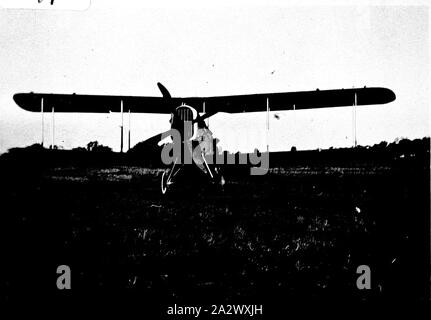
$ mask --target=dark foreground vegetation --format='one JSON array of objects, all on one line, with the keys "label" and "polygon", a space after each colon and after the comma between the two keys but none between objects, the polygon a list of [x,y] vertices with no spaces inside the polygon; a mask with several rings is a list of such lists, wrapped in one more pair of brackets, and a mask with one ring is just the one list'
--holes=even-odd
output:
[{"label": "dark foreground vegetation", "polygon": [[[186,171],[170,195],[162,197],[160,190],[161,167],[149,150],[136,148],[125,154],[113,153],[106,149],[92,150],[48,150],[36,145],[25,149],[13,149],[0,157],[1,191],[2,208],[0,217],[3,271],[1,282],[3,299],[66,301],[92,300],[138,302],[162,313],[168,304],[231,303],[265,304],[267,310],[299,300],[390,300],[395,299],[426,300],[429,294],[429,217],[430,209],[429,138],[415,141],[403,140],[389,145],[385,143],[367,148],[302,151],[270,154],[270,173],[263,176],[249,176],[247,170],[235,167],[225,168],[226,185],[224,191],[210,184],[198,172]],[[72,291],[59,291],[56,286],[56,267],[64,264],[70,266],[72,273]],[[372,273],[370,290],[358,290],[356,285],[358,265],[369,265]]]}]

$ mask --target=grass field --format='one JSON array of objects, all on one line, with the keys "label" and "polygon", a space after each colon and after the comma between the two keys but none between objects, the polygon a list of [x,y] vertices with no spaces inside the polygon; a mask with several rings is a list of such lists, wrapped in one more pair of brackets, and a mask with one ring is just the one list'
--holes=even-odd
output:
[{"label": "grass field", "polygon": [[[184,175],[169,195],[163,196],[159,189],[162,169],[133,166],[51,166],[38,170],[31,166],[22,168],[27,158],[9,167],[3,165],[1,231],[6,271],[2,282],[6,299],[56,297],[60,294],[56,287],[56,267],[65,263],[72,269],[72,289],[70,293],[61,292],[60,298],[101,295],[135,299],[150,298],[163,304],[172,301],[232,301],[254,301],[320,299],[372,300],[397,298],[418,300],[427,298],[429,283],[429,168],[424,161],[404,160],[391,165],[333,166],[328,165],[314,166],[302,165],[272,168],[265,176],[248,176],[233,170],[226,173],[227,184],[224,191],[206,182],[197,174]],[[371,290],[358,290],[356,285],[358,265],[369,265],[372,273]]]}]

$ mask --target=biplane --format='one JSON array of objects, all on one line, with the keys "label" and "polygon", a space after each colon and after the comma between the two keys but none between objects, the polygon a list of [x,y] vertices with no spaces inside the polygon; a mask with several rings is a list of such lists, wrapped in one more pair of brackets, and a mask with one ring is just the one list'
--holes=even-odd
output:
[{"label": "biplane", "polygon": [[[17,105],[25,110],[33,112],[48,112],[79,113],[107,113],[111,112],[132,113],[148,113],[171,114],[171,130],[162,134],[156,135],[156,140],[168,137],[178,137],[182,140],[172,139],[165,145],[175,146],[181,144],[186,151],[176,155],[171,160],[171,166],[164,171],[161,177],[161,190],[164,195],[173,183],[178,172],[187,162],[184,158],[188,154],[192,157],[192,162],[213,181],[224,185],[224,179],[216,163],[209,163],[208,156],[215,154],[212,134],[204,120],[218,113],[268,112],[319,108],[350,107],[384,104],[394,101],[396,97],[392,90],[380,87],[369,87],[345,89],[271,93],[204,97],[172,97],[169,92],[161,83],[157,84],[163,96],[122,96],[67,94],[39,93],[16,93],[13,98]],[[123,125],[121,125],[121,152],[123,148]],[[130,147],[130,130],[129,132],[129,149]]]}]

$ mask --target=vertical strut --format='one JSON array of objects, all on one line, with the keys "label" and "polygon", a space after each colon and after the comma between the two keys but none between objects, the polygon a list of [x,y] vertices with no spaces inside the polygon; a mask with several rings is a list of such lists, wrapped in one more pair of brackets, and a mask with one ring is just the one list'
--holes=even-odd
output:
[{"label": "vertical strut", "polygon": [[128,150],[130,150],[131,146],[131,116],[130,109],[129,107],[128,114]]},{"label": "vertical strut", "polygon": [[42,96],[41,101],[41,127],[42,125],[41,132],[41,144],[43,148],[44,142],[44,100]]},{"label": "vertical strut", "polygon": [[357,94],[355,91],[354,98],[352,117],[353,119],[352,118],[353,136],[353,144],[356,149],[357,145],[357,135],[356,118],[356,114],[357,98]]},{"label": "vertical strut", "polygon": [[[206,105],[204,100],[203,105],[203,112],[205,116],[206,110]],[[209,127],[209,118],[206,118],[205,122],[206,122],[207,127]]]},{"label": "vertical strut", "polygon": [[267,104],[266,121],[266,132],[267,148],[267,152],[269,152],[269,110],[270,112],[269,103],[269,98],[267,98],[266,104]]},{"label": "vertical strut", "polygon": [[123,150],[123,100],[121,100],[121,123],[120,130],[121,128],[120,140],[121,138],[120,145],[120,151],[122,154]]},{"label": "vertical strut", "polygon": [[55,143],[55,111],[53,106],[52,108],[52,149],[54,149]]},{"label": "vertical strut", "polygon": [[[292,136],[295,137],[296,137],[296,112],[294,112],[292,115],[293,120],[293,124],[292,125],[293,131]],[[293,145],[297,150],[297,140],[294,138],[292,139],[293,141],[291,149],[292,150]],[[296,106],[294,103],[293,105],[293,109],[294,111],[296,110]]]}]

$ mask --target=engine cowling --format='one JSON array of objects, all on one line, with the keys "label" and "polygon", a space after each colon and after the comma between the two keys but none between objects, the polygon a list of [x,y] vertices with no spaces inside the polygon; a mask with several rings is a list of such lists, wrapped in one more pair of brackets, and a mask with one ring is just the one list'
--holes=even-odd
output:
[{"label": "engine cowling", "polygon": [[183,104],[175,109],[174,113],[171,116],[171,128],[179,131],[182,137],[191,137],[189,140],[195,139],[198,131],[198,126],[197,121],[198,114],[197,110],[190,106]]}]

